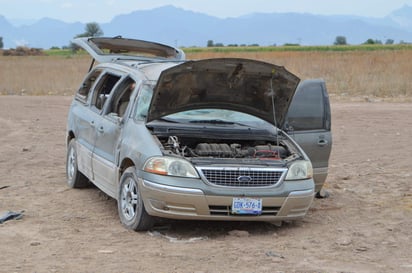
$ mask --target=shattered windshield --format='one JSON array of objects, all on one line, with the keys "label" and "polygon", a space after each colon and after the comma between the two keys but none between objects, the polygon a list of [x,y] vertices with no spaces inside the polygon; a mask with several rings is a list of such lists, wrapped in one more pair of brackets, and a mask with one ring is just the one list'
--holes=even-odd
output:
[{"label": "shattered windshield", "polygon": [[147,116],[150,104],[153,94],[153,85],[151,84],[144,84],[139,92],[137,100],[136,110],[135,114],[135,118],[138,120],[145,120]]}]

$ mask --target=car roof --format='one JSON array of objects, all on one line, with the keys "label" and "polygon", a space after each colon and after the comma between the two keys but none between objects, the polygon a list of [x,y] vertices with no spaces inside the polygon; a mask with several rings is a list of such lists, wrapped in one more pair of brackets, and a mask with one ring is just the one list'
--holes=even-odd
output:
[{"label": "car roof", "polygon": [[106,63],[98,64],[95,68],[100,68],[112,70],[122,71],[125,73],[136,76],[138,78],[146,81],[150,81],[154,83],[158,81],[160,75],[163,71],[168,69],[184,62],[146,62],[126,61],[121,62],[111,63]]}]

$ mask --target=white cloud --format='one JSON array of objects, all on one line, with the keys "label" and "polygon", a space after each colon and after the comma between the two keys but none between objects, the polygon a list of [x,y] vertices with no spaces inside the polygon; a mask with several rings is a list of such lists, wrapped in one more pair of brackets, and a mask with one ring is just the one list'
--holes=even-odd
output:
[{"label": "white cloud", "polygon": [[73,3],[69,2],[65,2],[60,5],[62,7],[60,8],[67,9],[72,8],[73,7]]},{"label": "white cloud", "polygon": [[19,39],[21,40],[15,40],[13,41],[16,46],[16,47],[23,46],[28,46],[29,44],[29,42],[28,41],[24,39]]}]

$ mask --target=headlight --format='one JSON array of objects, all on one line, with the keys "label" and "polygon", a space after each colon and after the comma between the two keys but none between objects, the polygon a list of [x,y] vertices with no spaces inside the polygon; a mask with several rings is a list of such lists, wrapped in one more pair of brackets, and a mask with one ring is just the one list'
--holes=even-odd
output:
[{"label": "headlight", "polygon": [[148,159],[144,166],[144,171],[151,173],[163,175],[175,176],[193,178],[199,178],[198,174],[192,165],[188,161],[181,159],[170,157],[153,157]]},{"label": "headlight", "polygon": [[309,161],[300,160],[300,161],[293,162],[289,167],[289,169],[286,177],[285,180],[293,180],[308,179],[313,177],[313,170],[311,162]]}]

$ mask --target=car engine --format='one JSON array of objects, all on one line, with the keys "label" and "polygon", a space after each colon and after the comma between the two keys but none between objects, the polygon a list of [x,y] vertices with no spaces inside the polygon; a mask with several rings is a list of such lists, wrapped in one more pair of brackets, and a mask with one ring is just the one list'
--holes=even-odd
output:
[{"label": "car engine", "polygon": [[179,138],[176,136],[170,136],[166,139],[160,139],[166,153],[175,154],[185,157],[204,157],[227,158],[255,158],[277,160],[283,159],[289,156],[290,154],[285,146],[281,142],[277,144],[261,141],[247,141],[243,140],[235,141],[210,140],[206,141],[201,139],[187,138]]}]

